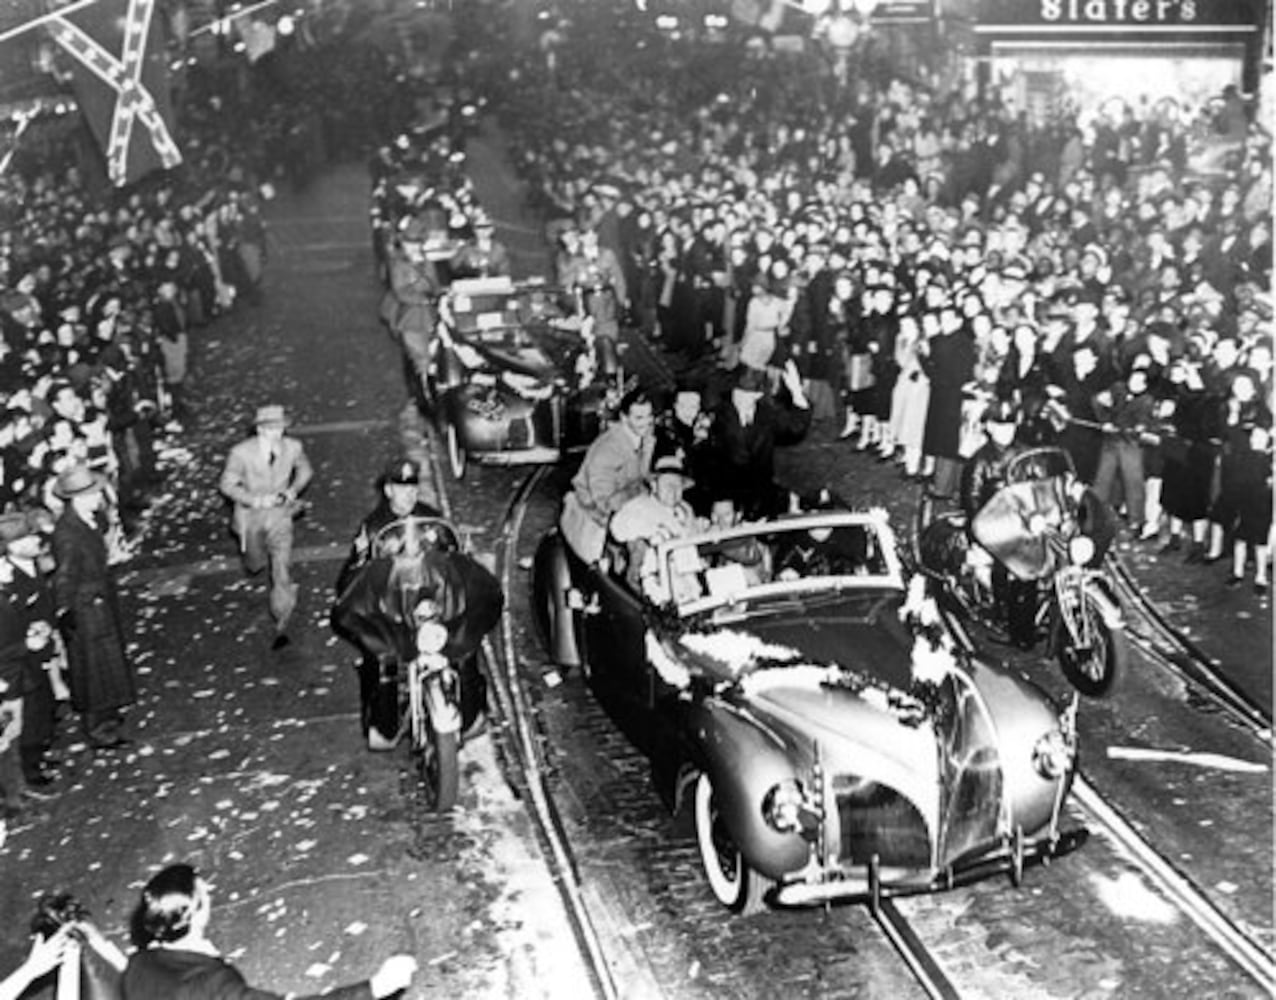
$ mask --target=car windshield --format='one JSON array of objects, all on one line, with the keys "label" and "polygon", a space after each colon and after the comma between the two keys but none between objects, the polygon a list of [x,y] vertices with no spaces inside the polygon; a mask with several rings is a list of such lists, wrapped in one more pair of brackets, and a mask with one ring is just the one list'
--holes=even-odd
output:
[{"label": "car windshield", "polygon": [[725,606],[755,606],[760,602],[781,602],[799,597],[805,602],[824,592],[835,592],[852,588],[901,587],[902,579],[892,536],[884,519],[871,515],[846,513],[797,516],[763,524],[742,525],[663,543],[660,552],[659,586],[653,596],[657,603],[673,604],[681,617]]},{"label": "car windshield", "polygon": [[449,305],[455,328],[458,332],[477,333],[512,328],[559,319],[567,315],[559,302],[557,289],[542,285],[514,285],[506,278],[471,279],[455,282],[449,294]]}]

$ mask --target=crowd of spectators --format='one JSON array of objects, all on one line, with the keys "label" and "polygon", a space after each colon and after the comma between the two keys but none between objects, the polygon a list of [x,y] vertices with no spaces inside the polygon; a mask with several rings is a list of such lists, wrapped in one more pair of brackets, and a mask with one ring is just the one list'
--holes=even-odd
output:
[{"label": "crowd of spectators", "polygon": [[157,435],[178,433],[192,411],[188,397],[189,337],[216,317],[257,303],[269,247],[261,204],[283,185],[299,187],[333,157],[357,157],[411,118],[418,88],[402,64],[371,42],[353,37],[364,25],[341,21],[339,33],[306,32],[307,40],[250,63],[232,52],[187,68],[173,81],[181,165],[114,190],[100,180],[96,152],[78,142],[41,143],[37,121],[0,182],[0,507],[56,504],[48,486],[67,463],[80,460],[110,477],[127,530],[157,479],[154,445]]},{"label": "crowd of spectators", "polygon": [[[252,64],[232,53],[185,70],[175,86],[176,137],[184,162],[174,169],[150,174],[123,188],[108,188],[99,154],[89,144],[82,123],[37,120],[21,137],[0,178],[0,522],[0,549],[50,527],[75,495],[104,492],[109,501],[90,517],[103,528],[111,562],[132,557],[152,498],[163,483],[165,446],[179,453],[182,435],[199,410],[198,394],[191,392],[191,341],[215,319],[252,309],[261,299],[269,246],[262,205],[282,185],[299,187],[333,157],[356,158],[413,112],[415,87],[394,59],[346,34],[311,39]],[[57,682],[57,670],[0,671],[0,825],[35,801],[56,793],[56,768],[50,770],[55,704],[68,702],[82,716],[91,748],[108,750],[127,741],[94,734],[91,706]],[[11,579],[0,573],[0,596],[13,611],[17,640],[3,650],[4,669],[36,647],[22,636],[22,609]],[[24,732],[32,731],[34,706],[50,718],[38,753],[21,753],[9,723],[23,715]],[[59,579],[57,552],[41,556],[42,588]],[[72,616],[57,608],[65,650],[73,649]]]},{"label": "crowd of spectators", "polygon": [[838,85],[819,54],[795,55],[718,39],[674,38],[630,5],[573,5],[529,57],[517,60],[501,104],[514,153],[538,203],[559,220],[556,232],[593,229],[621,262],[632,322],[691,370],[747,365],[776,374],[790,357],[804,373],[815,414],[860,448],[897,462],[939,497],[954,496],[961,465],[982,443],[981,412],[996,399],[1014,404],[1021,442],[1061,444],[1083,478],[1124,514],[1130,538],[1183,550],[1186,561],[1209,563],[1232,556],[1227,583],[1237,585],[1252,564],[1256,590],[1266,592],[1270,554],[1272,366],[1271,137],[1250,118],[1234,88],[1196,109],[1183,102],[1116,101],[1035,120],[997,97],[947,91],[925,70],[910,78],[872,65]]}]

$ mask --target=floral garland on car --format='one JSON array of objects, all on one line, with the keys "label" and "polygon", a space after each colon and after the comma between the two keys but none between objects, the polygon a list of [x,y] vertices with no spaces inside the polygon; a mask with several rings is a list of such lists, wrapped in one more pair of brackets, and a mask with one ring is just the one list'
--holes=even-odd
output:
[{"label": "floral garland on car", "polygon": [[[913,689],[903,691],[879,679],[844,665],[805,663],[797,650],[765,641],[751,634],[730,630],[684,634],[680,642],[689,652],[722,665],[724,675],[720,685],[737,684],[744,694],[751,696],[775,687],[804,683],[825,685],[849,691],[880,711],[892,714],[903,724],[914,727],[931,717],[942,703],[938,698],[920,699]],[[666,680],[678,687],[689,686],[691,673],[662,649],[652,649],[660,644],[649,633],[648,659]]]},{"label": "floral garland on car", "polygon": [[951,699],[945,697],[943,683],[960,666],[959,652],[951,635],[944,626],[937,603],[927,592],[925,576],[917,572],[908,581],[905,599],[899,609],[899,619],[915,638],[910,658],[912,677],[909,691],[914,698],[926,706],[927,714],[934,718],[940,718],[952,710]]}]

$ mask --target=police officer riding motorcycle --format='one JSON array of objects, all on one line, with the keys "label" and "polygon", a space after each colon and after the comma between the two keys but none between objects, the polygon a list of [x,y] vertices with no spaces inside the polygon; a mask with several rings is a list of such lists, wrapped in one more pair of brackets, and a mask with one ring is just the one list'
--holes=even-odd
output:
[{"label": "police officer riding motorcycle", "polygon": [[1068,453],[1055,447],[1026,448],[1015,442],[1016,415],[1011,402],[994,402],[984,418],[988,441],[969,461],[962,478],[962,510],[933,517],[918,530],[917,564],[938,589],[941,600],[963,617],[981,622],[991,633],[1025,649],[1033,649],[1044,629],[1050,654],[1056,657],[1067,679],[1083,694],[1096,697],[1109,694],[1125,668],[1129,650],[1120,605],[1102,562],[1116,532],[1115,514],[1076,478]]}]

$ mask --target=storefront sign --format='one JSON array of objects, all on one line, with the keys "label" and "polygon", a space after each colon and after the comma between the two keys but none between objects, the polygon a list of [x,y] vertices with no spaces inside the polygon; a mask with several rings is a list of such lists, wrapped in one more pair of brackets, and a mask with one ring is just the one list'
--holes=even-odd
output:
[{"label": "storefront sign", "polygon": [[1159,28],[1217,30],[1258,30],[1265,17],[1266,0],[984,0],[979,9],[979,30],[1050,29],[1098,28],[1118,33]]}]

